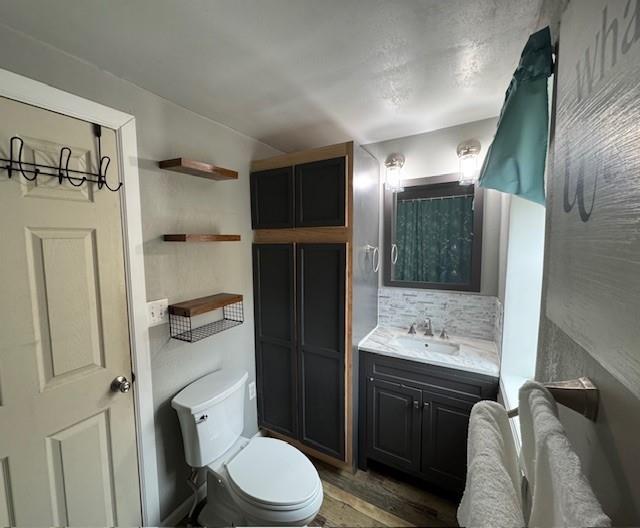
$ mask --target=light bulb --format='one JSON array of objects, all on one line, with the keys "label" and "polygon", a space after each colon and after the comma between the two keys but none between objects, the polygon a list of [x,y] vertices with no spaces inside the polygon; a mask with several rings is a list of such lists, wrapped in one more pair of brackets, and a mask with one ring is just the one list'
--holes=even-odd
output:
[{"label": "light bulb", "polygon": [[460,184],[467,185],[475,183],[478,175],[477,160],[478,157],[477,154],[468,154],[460,157],[459,161],[460,167]]},{"label": "light bulb", "polygon": [[385,178],[385,187],[393,192],[401,190],[402,170],[405,160],[404,156],[402,154],[394,153],[388,156],[385,162],[386,171]]},{"label": "light bulb", "polygon": [[459,183],[462,185],[470,185],[475,183],[478,177],[478,158],[481,148],[480,142],[476,140],[469,140],[459,144],[457,148],[457,153],[459,160]]}]

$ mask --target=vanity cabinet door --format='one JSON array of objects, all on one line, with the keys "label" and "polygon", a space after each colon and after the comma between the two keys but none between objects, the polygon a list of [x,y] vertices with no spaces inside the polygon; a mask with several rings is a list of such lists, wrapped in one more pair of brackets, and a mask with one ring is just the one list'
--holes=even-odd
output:
[{"label": "vanity cabinet door", "polygon": [[295,166],[295,227],[345,226],[346,170],[345,157],[331,159],[302,164]]},{"label": "vanity cabinet door", "polygon": [[294,256],[294,248],[292,244],[253,244],[254,302],[255,320],[256,372],[258,415],[259,425],[296,438],[298,429],[297,424],[296,385],[297,361],[295,341]]},{"label": "vanity cabinet door", "polygon": [[453,491],[463,491],[466,475],[468,425],[471,409],[474,403],[445,396],[427,391],[423,391],[422,418],[422,457],[421,472],[430,480]]},{"label": "vanity cabinet door", "polygon": [[403,385],[373,378],[368,378],[367,383],[367,456],[397,468],[413,471],[418,471],[420,466],[420,453],[422,392],[417,389]]},{"label": "vanity cabinet door", "polygon": [[300,433],[300,440],[308,446],[341,460],[345,460],[345,306],[346,244],[298,244],[297,248],[298,342],[298,381]]},{"label": "vanity cabinet door", "polygon": [[252,229],[292,228],[294,224],[294,198],[293,167],[285,167],[251,173],[250,179],[251,195],[251,209]]}]

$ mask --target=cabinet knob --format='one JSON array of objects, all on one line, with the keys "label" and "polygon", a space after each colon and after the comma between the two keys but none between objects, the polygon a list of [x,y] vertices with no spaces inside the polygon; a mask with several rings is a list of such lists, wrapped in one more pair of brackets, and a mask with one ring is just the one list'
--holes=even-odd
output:
[{"label": "cabinet knob", "polygon": [[373,376],[372,378],[371,376],[369,379],[370,382],[373,382],[374,380]]},{"label": "cabinet knob", "polygon": [[430,404],[428,403],[430,402],[424,402],[423,405],[424,408],[428,408]]},{"label": "cabinet knob", "polygon": [[418,400],[415,400],[413,404],[414,408],[417,409],[418,409],[420,405]]}]

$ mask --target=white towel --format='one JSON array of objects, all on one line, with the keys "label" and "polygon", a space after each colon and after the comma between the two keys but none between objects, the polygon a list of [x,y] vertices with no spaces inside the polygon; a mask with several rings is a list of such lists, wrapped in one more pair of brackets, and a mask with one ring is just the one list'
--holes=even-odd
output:
[{"label": "white towel", "polygon": [[[557,418],[558,414],[556,401],[548,390],[541,384],[533,381],[528,381],[519,389],[519,406],[518,411],[520,423],[522,445],[521,450],[521,458],[523,469],[529,485],[529,489],[533,490],[535,486],[535,467],[537,452],[536,446],[542,444],[547,435],[553,432],[560,434],[564,434],[564,429]],[[534,415],[536,419],[534,424]]]},{"label": "white towel", "polygon": [[470,415],[467,455],[467,476],[464,494],[457,513],[458,520],[461,526],[474,527],[520,527],[524,526],[520,489],[521,478],[513,439],[505,409],[495,402],[483,401],[475,404]]},{"label": "white towel", "polygon": [[603,512],[600,505],[583,473],[579,459],[570,444],[558,417],[557,406],[553,397],[545,387],[538,383],[529,381],[521,387],[519,395],[519,409],[522,440],[522,460],[531,495],[531,511],[527,525],[531,527],[611,527],[611,521]]}]

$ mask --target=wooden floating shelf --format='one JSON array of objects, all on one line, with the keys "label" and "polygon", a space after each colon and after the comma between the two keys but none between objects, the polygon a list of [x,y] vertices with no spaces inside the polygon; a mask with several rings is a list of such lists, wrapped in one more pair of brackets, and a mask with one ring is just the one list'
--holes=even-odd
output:
[{"label": "wooden floating shelf", "polygon": [[169,314],[177,315],[185,317],[191,317],[209,312],[221,308],[225,306],[243,301],[243,297],[241,294],[222,293],[214,295],[208,296],[173,304],[168,307]]},{"label": "wooden floating shelf", "polygon": [[165,234],[163,237],[164,241],[175,242],[225,242],[240,241],[242,236],[238,235],[208,234]]},{"label": "wooden floating shelf", "polygon": [[157,162],[160,168],[207,179],[218,180],[234,180],[238,179],[238,172],[213,165],[208,163],[182,158],[176,158]]},{"label": "wooden floating shelf", "polygon": [[[244,322],[243,296],[239,294],[222,293],[195,299],[168,306],[171,337],[178,340],[193,343],[239,325]],[[193,327],[194,317],[222,308],[223,315],[222,319]]]}]

